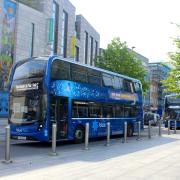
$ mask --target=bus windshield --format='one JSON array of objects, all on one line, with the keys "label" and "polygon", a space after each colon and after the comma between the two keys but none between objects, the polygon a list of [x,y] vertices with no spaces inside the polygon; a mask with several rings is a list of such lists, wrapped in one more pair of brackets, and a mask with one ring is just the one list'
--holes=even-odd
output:
[{"label": "bus windshield", "polygon": [[180,98],[176,96],[167,96],[165,99],[165,112],[166,116],[168,116],[172,119],[178,119],[180,116]]},{"label": "bus windshield", "polygon": [[167,97],[167,104],[172,105],[179,105],[180,103],[180,98],[178,97],[173,96],[171,97]]},{"label": "bus windshield", "polygon": [[11,110],[10,117],[10,121],[13,123],[18,123],[22,124],[27,123],[33,123],[37,121],[40,117],[40,98],[38,95],[34,96],[30,96],[32,97],[25,95],[27,96],[17,96],[15,97],[11,96],[10,99],[11,100],[10,107],[10,112]]},{"label": "bus windshield", "polygon": [[31,60],[29,61],[28,61],[18,66],[15,71],[13,80],[18,80],[27,78],[42,77],[43,77],[45,72],[46,66],[46,61],[44,60]]}]

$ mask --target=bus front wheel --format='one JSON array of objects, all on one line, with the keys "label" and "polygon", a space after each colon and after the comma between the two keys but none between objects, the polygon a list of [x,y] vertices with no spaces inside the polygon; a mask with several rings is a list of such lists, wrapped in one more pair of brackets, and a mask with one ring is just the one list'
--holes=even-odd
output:
[{"label": "bus front wheel", "polygon": [[76,144],[81,143],[84,141],[85,133],[85,131],[83,127],[81,126],[77,126],[77,127],[75,131],[75,140],[74,140]]},{"label": "bus front wheel", "polygon": [[127,129],[127,136],[129,137],[133,136],[134,130],[133,131],[133,126],[130,124],[128,124]]}]

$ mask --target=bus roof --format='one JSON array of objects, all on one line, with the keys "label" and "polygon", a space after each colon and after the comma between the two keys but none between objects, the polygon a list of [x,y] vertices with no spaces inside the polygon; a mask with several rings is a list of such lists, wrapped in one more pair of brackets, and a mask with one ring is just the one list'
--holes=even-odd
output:
[{"label": "bus roof", "polygon": [[46,56],[34,57],[23,60],[24,61],[26,61],[27,59],[27,61],[31,59],[32,60],[39,60],[52,61],[56,59],[60,60],[74,64],[75,64],[85,67],[96,70],[101,72],[108,73],[110,75],[112,75],[124,78],[130,80],[134,82],[137,82],[141,84],[140,80],[132,78],[128,76],[120,74],[113,72],[107,70],[92,66],[86,64],[78,63],[80,62],[75,62],[73,58],[65,58],[58,56],[52,55],[54,56]]}]

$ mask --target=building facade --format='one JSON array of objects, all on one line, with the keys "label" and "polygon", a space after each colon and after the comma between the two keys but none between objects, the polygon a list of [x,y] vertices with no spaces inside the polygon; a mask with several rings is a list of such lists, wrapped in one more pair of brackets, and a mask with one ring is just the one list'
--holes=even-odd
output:
[{"label": "building facade", "polygon": [[[94,48],[95,41],[98,44],[97,49],[97,55],[100,41],[100,37],[98,33],[83,16],[75,14],[76,8],[67,0],[58,0],[54,1],[50,0],[41,0],[40,7],[35,9],[23,4],[24,3],[18,3],[17,32],[17,38],[16,61],[23,58],[27,57],[43,55],[56,54],[66,58],[71,58],[80,62],[93,65],[89,59],[93,59],[95,52]],[[85,33],[87,33],[87,37],[85,39]],[[90,44],[93,39],[92,45]],[[92,56],[90,55],[92,51]],[[23,2],[23,0],[20,1]]]},{"label": "building facade", "polygon": [[151,110],[154,111],[155,111],[161,115],[162,115],[163,106],[165,94],[166,96],[167,94],[163,92],[163,89],[162,80],[166,79],[170,70],[170,67],[168,65],[161,63],[149,63],[150,75],[150,102]]},{"label": "building facade", "polygon": [[89,23],[82,15],[77,15],[76,18],[76,37],[77,41],[76,50],[80,53],[75,53],[80,55],[79,56],[79,58],[77,55],[76,60],[82,62],[86,64],[94,65],[94,60],[99,54],[99,50],[100,36],[98,33]]},{"label": "building facade", "polygon": [[[0,42],[5,41],[3,37],[10,41],[5,44],[3,48],[0,44],[1,60],[4,55],[10,56],[11,60],[11,64],[19,60],[31,57],[35,57],[45,55],[56,54],[63,57],[68,58],[72,58],[72,60],[76,60],[82,63],[94,65],[93,60],[99,53],[100,35],[85,18],[81,15],[76,16],[75,12],[76,10],[69,0],[40,0],[38,1],[34,0],[30,1],[20,0],[17,1],[13,0],[4,0],[0,2],[0,12],[2,16],[0,16],[0,24],[3,24],[0,27]],[[7,36],[9,31],[13,32],[9,36]],[[7,53],[8,46],[10,52]],[[10,42],[13,38],[13,44]]]},{"label": "building facade", "polygon": [[[142,62],[142,66],[143,66],[147,73],[145,77],[145,80],[148,82],[150,82],[150,74],[149,63],[149,59],[142,55],[134,51],[132,51],[136,54],[135,55],[137,58],[138,59]],[[150,101],[150,90],[148,90],[146,94],[145,96],[144,94],[143,101],[144,107],[145,109],[149,109]]]},{"label": "building facade", "polygon": [[76,10],[69,0],[33,0],[29,1],[25,0],[1,0],[0,3],[0,69],[0,91],[5,91],[7,86],[9,71],[13,63],[23,59],[45,55],[58,55],[65,58],[69,58],[72,60],[87,64],[94,65],[94,59],[99,53],[100,35],[82,15],[76,15]]}]

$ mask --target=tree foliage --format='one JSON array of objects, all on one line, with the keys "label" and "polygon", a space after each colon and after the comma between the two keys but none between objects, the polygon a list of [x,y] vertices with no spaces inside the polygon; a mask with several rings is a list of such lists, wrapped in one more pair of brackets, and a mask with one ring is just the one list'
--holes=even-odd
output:
[{"label": "tree foliage", "polygon": [[98,67],[115,72],[121,74],[129,76],[140,80],[142,84],[144,94],[148,89],[149,87],[149,82],[145,81],[145,76],[148,74],[142,65],[141,61],[138,59],[137,58],[135,54],[132,50],[128,49],[126,42],[122,42],[121,43],[120,38],[114,38],[108,46],[106,50],[105,49],[103,55],[99,56],[95,61],[95,65]]},{"label": "tree foliage", "polygon": [[[173,67],[168,76],[166,80],[162,81],[163,83],[164,88],[165,86],[165,92],[169,92],[177,94],[180,94],[180,39],[178,36],[174,41],[176,45],[177,49],[176,52],[170,54],[171,63]],[[179,29],[180,29],[180,28],[178,25]]]}]

